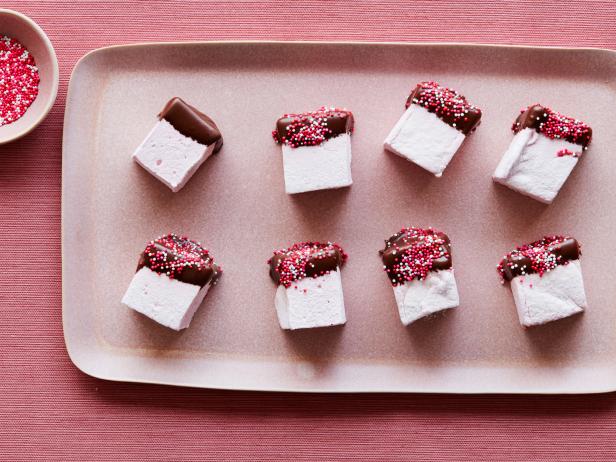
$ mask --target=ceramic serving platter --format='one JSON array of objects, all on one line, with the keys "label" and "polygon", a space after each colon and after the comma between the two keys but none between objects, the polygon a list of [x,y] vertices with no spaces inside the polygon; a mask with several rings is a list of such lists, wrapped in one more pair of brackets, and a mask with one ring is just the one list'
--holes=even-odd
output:
[{"label": "ceramic serving platter", "polygon": [[[616,287],[614,233],[616,210],[614,193],[616,130],[616,54],[608,50],[504,47],[474,45],[337,43],[274,43],[234,42],[130,45],[96,50],[80,60],[71,78],[66,111],[63,160],[63,321],[68,352],[77,367],[90,375],[115,380],[235,389],[334,392],[574,393],[616,390]],[[225,270],[221,281],[208,295],[189,328],[177,334],[122,306],[120,300],[133,275],[139,254],[148,240],[173,230],[204,242]],[[548,207],[493,183],[490,176],[512,137],[511,124],[521,107],[537,101],[591,124],[594,141],[554,203]],[[573,234],[583,245],[582,261],[589,305],[585,314],[527,330],[519,325],[509,287],[501,285],[495,268],[501,256],[516,245],[553,233]],[[287,332],[279,328],[273,304],[275,288],[265,263],[273,250],[301,240],[334,240],[341,244],[350,256],[342,274],[348,322],[343,327]],[[315,109],[324,104],[350,108],[357,118],[353,141],[353,187],[291,196],[285,195],[280,148],[270,137],[276,118],[282,114]],[[461,306],[403,328],[399,320],[392,291],[377,253],[386,238],[404,225],[433,226],[450,234]],[[382,149],[384,138],[403,111],[406,98],[416,82],[430,78],[458,90],[483,110],[482,124],[458,152],[441,179]],[[131,154],[154,124],[161,108],[172,96],[180,96],[215,119],[224,136],[224,149],[205,163],[182,191],[174,194],[131,160]]]}]

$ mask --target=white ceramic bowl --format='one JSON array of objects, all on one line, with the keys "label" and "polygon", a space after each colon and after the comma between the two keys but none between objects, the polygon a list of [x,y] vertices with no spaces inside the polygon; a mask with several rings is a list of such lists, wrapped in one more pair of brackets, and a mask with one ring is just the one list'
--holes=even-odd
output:
[{"label": "white ceramic bowl", "polygon": [[40,74],[40,82],[38,96],[22,117],[14,122],[0,127],[0,144],[8,143],[25,135],[34,129],[46,116],[55,102],[59,81],[59,72],[57,58],[53,47],[45,32],[32,20],[23,14],[7,9],[0,9],[0,36],[6,35],[19,41],[27,48],[34,58]]}]

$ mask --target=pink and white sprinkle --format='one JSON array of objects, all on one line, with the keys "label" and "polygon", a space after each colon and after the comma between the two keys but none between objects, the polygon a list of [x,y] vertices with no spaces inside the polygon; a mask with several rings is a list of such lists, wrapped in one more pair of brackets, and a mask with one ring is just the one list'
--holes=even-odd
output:
[{"label": "pink and white sprinkle", "polygon": [[7,36],[0,36],[0,126],[15,122],[22,117],[38,95],[40,79],[39,72],[34,59],[27,49],[18,41]]}]

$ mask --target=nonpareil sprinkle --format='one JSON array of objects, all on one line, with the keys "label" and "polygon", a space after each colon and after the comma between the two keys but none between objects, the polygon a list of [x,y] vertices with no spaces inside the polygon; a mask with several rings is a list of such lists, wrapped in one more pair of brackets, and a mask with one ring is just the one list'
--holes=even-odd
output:
[{"label": "nonpareil sprinkle", "polygon": [[39,72],[34,59],[27,49],[21,43],[14,39],[4,35],[0,37],[0,126],[12,123],[22,117],[38,95],[40,79]]}]

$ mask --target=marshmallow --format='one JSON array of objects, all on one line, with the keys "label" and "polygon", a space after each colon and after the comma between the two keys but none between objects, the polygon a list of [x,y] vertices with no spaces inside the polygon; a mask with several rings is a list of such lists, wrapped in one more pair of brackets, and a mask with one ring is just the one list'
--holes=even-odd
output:
[{"label": "marshmallow", "polygon": [[587,306],[579,258],[580,254],[580,246],[574,238],[554,235],[521,246],[504,256],[497,268],[503,281],[509,281],[520,321],[523,326],[534,326],[570,316],[584,310]]},{"label": "marshmallow", "polygon": [[590,142],[591,128],[581,122],[562,115],[540,105],[534,105],[523,111],[513,126],[515,134],[513,140],[498,165],[493,175],[493,180],[514,190],[549,205],[554,199],[578,162],[580,156]]},{"label": "marshmallow", "polygon": [[440,271],[432,271],[422,280],[405,281],[404,283],[393,287],[393,289],[398,308],[401,321],[405,326],[421,318],[437,312],[459,306],[459,297],[456,283],[452,269]]},{"label": "marshmallow", "polygon": [[564,318],[583,311],[587,305],[580,264],[579,260],[574,260],[545,273],[541,276],[535,273],[514,277],[511,281],[511,287],[520,322],[524,326],[534,326]]},{"label": "marshmallow", "polygon": [[528,128],[517,133],[493,174],[494,181],[546,204],[550,204],[554,199],[574,168],[578,161],[578,157],[573,155],[557,156],[558,151],[567,150],[574,152],[579,151],[580,147],[564,140],[556,139],[551,139],[532,129]]},{"label": "marshmallow", "polygon": [[287,145],[282,146],[285,187],[286,194],[293,194],[316,190],[345,187],[352,185],[351,168],[351,137],[347,134],[342,134],[323,142],[316,146],[304,146],[292,148]]},{"label": "marshmallow", "polygon": [[193,316],[202,302],[209,289],[210,283],[203,287],[172,279],[165,275],[155,272],[144,266],[134,276],[122,300],[124,305],[150,318],[160,324],[175,330],[180,330],[189,326]]},{"label": "marshmallow", "polygon": [[414,163],[432,173],[437,177],[441,177],[443,172],[464,140],[465,135],[444,122],[421,106],[411,104],[396,124],[385,140],[384,145],[386,149]]},{"label": "marshmallow", "polygon": [[122,300],[123,304],[132,309],[171,329],[180,330],[188,327],[195,313],[221,272],[208,251],[197,242],[172,234],[168,234],[148,243],[141,256],[137,270]]},{"label": "marshmallow", "polygon": [[447,235],[431,228],[404,228],[399,232],[395,234],[385,241],[385,248],[380,251],[385,270],[392,284],[401,322],[406,326],[419,319],[436,312],[459,306],[459,296],[452,266],[450,241]]},{"label": "marshmallow", "polygon": [[274,302],[281,328],[289,330],[330,326],[344,324],[346,320],[340,270],[347,257],[341,247],[334,243],[300,242],[288,248],[274,251],[274,255],[269,261],[271,278],[278,284]]},{"label": "marshmallow", "polygon": [[352,185],[351,166],[351,134],[353,130],[353,114],[349,111],[339,109],[323,107],[316,111],[299,114],[286,114],[278,120],[273,135],[276,142],[282,144],[282,151],[285,187],[286,193],[293,194],[323,189],[329,189],[345,187]]},{"label": "marshmallow", "polygon": [[345,324],[346,320],[340,271],[336,270],[315,278],[309,277],[299,280],[291,287],[278,286],[275,297],[275,306],[281,328],[290,330],[331,326]]},{"label": "marshmallow", "polygon": [[442,176],[443,172],[469,133],[473,131],[479,123],[481,116],[481,111],[467,102],[465,98],[453,90],[442,87],[434,82],[421,82],[409,96],[406,110],[386,138],[384,144],[385,149],[394,153],[420,166],[438,177]]},{"label": "marshmallow", "polygon": [[222,138],[214,122],[208,117],[177,97],[168,102],[159,116],[159,120],[134,153],[133,158],[137,163],[175,192],[179,191],[189,180],[205,160],[222,147]]}]

